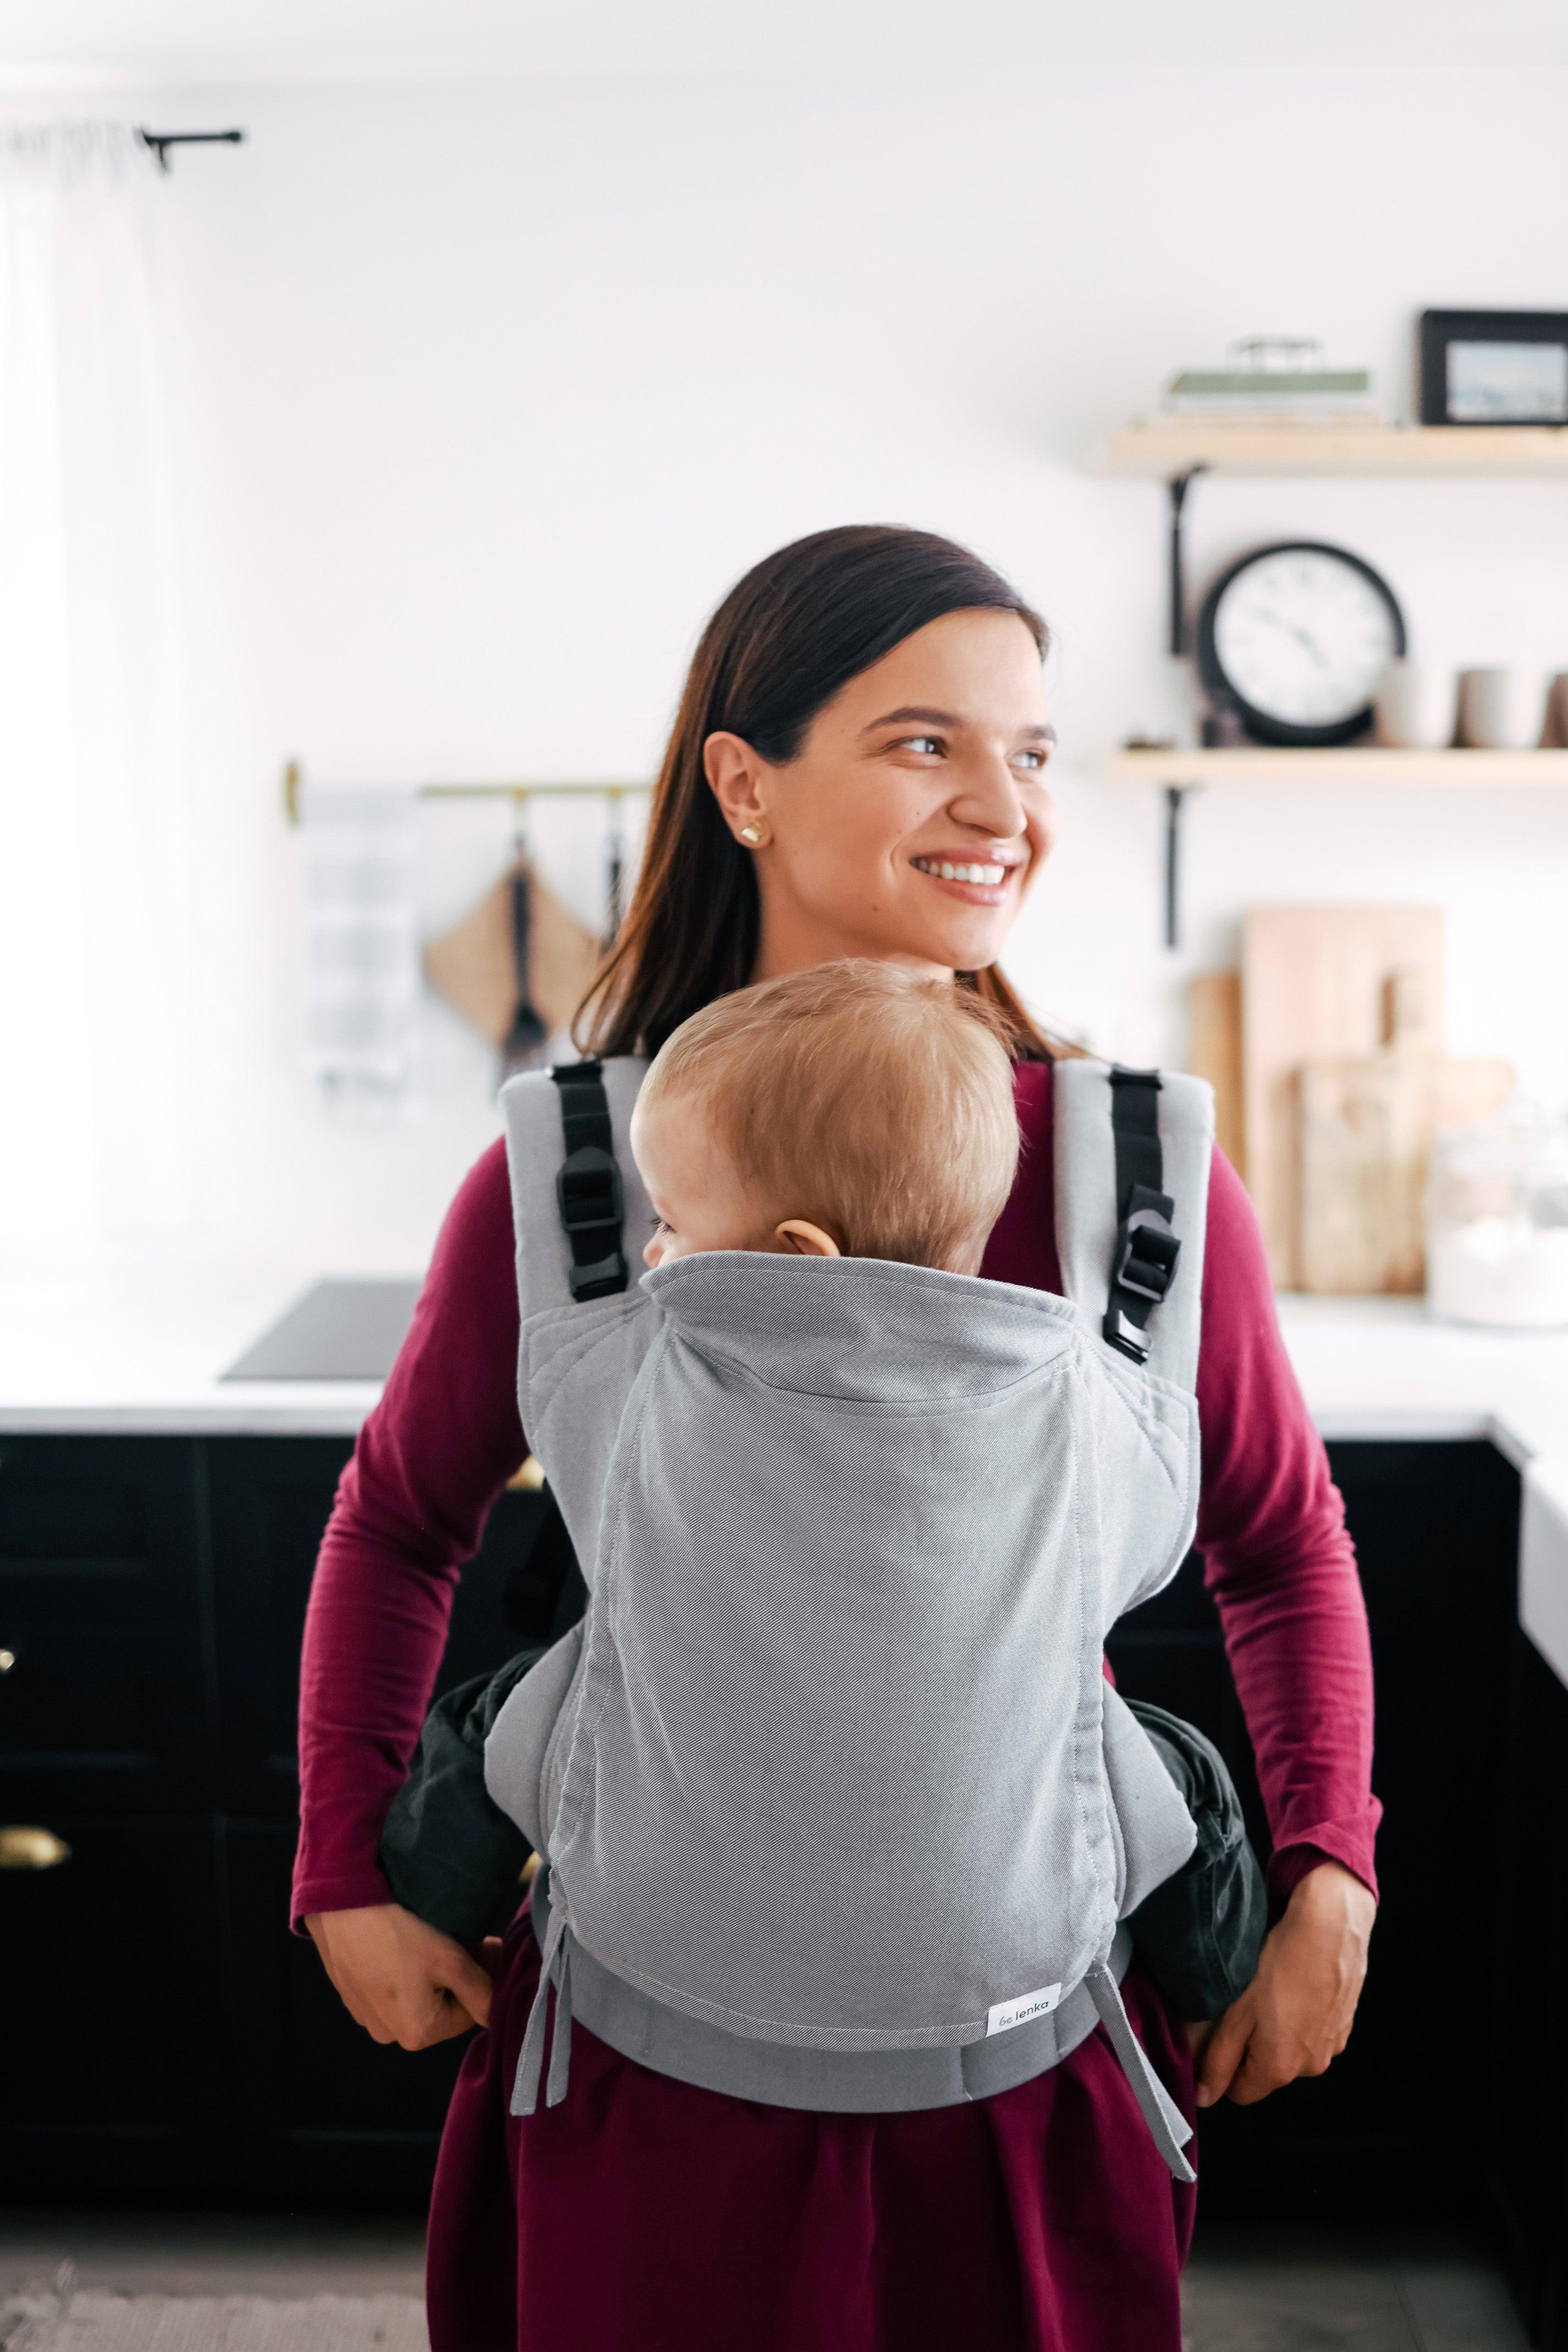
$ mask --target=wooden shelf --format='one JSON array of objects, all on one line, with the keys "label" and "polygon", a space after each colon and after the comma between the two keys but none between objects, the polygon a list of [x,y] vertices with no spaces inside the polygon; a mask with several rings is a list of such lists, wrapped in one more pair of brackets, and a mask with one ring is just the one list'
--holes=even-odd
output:
[{"label": "wooden shelf", "polygon": [[1295,750],[1245,746],[1218,750],[1125,750],[1113,756],[1105,772],[1109,782],[1183,787],[1198,784],[1295,784],[1356,786],[1568,786],[1568,750],[1518,751],[1457,750],[1430,751],[1359,746],[1333,750]]},{"label": "wooden shelf", "polygon": [[1568,476],[1568,427],[1399,427],[1377,425],[1244,425],[1202,419],[1186,419],[1126,428],[1109,436],[1108,470],[1117,474],[1169,478],[1200,467],[1216,473],[1251,474],[1509,475]]}]

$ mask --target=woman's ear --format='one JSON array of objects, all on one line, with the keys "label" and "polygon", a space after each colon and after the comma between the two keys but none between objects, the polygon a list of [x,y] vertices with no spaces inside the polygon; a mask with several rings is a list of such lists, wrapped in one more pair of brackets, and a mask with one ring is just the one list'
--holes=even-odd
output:
[{"label": "woman's ear", "polygon": [[760,793],[757,756],[741,737],[722,730],[707,737],[703,749],[706,776],[732,835],[746,846],[754,850],[766,845],[771,832]]},{"label": "woman's ear", "polygon": [[775,1240],[785,1253],[816,1256],[823,1258],[839,1258],[842,1254],[838,1244],[821,1227],[808,1221],[789,1218],[775,1227]]}]

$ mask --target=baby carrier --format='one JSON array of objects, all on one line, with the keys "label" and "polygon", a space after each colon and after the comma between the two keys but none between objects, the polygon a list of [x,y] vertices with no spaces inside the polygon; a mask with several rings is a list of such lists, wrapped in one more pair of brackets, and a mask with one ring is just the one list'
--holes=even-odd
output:
[{"label": "baby carrier", "polygon": [[1103,1641],[1114,1620],[1169,1581],[1191,1542],[1199,1482],[1196,1381],[1212,1105],[1201,1082],[1067,1060],[1053,1070],[1056,1226],[1064,1296],[889,1262],[708,1252],[630,1279],[653,1221],[625,1139],[643,1064],[625,1060],[518,1077],[505,1092],[520,1298],[519,1408],[590,1586],[588,1614],[516,1685],[486,1743],[486,1784],[544,1859],[533,1901],[545,1966],[518,2063],[513,2112],[533,2113],[543,2065],[549,1987],[557,1994],[546,2101],[564,2096],[571,2013],[626,2055],[735,2095],[810,2108],[915,2108],[989,2095],[1055,2064],[1102,2020],[1172,2172],[1186,2179],[1188,2129],[1130,2031],[1117,1987],[1129,1945],[1118,1924],[1192,1852],[1194,1824],[1146,1736],[1102,1675]]}]

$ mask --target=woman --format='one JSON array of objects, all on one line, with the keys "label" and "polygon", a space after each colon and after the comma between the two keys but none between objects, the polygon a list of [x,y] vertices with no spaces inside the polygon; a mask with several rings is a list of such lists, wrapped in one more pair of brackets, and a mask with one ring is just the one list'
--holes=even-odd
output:
[{"label": "woman", "polygon": [[[539,1957],[526,1916],[487,1957],[494,1972],[390,1902],[374,1861],[381,1822],[404,1770],[438,1666],[453,1583],[500,1488],[528,1450],[515,1406],[517,1322],[506,1166],[497,1143],[469,1174],[443,1231],[410,1338],[344,1477],[310,1599],[301,1696],[302,1834],[294,1899],[347,2006],[377,2039],[414,2048],[487,2022],[467,2053],[444,2135],[430,2222],[430,2317],[434,2352],[670,2345],[900,2352],[951,2342],[1063,2352],[1177,2352],[1177,2277],[1191,2231],[1192,2193],[1171,2183],[1102,2031],[1051,2071],[998,2097],[926,2113],[823,2116],[731,2100],[653,2073],[575,2028],[568,2101],[521,2123],[506,2107]],[[655,795],[646,856],[629,919],[586,1007],[584,1045],[605,1055],[652,1052],[691,1010],[749,981],[846,956],[884,957],[951,975],[999,1007],[1013,1038],[1023,1163],[982,1272],[1060,1289],[1052,1231],[1050,1051],[995,966],[1010,926],[1054,841],[1039,617],[976,557],[928,534],[860,527],[817,534],[760,563],[719,606],[696,653]],[[1373,1917],[1370,1666],[1362,1600],[1339,1501],[1282,1349],[1256,1223],[1234,1172],[1216,1155],[1208,1215],[1198,1394],[1205,1451],[1198,1540],[1222,1617],[1270,1812],[1276,1922],[1257,1981],[1196,2050],[1134,1968],[1124,1989],[1135,2030],[1178,2101],[1250,2100],[1327,2064],[1349,2035]]]}]

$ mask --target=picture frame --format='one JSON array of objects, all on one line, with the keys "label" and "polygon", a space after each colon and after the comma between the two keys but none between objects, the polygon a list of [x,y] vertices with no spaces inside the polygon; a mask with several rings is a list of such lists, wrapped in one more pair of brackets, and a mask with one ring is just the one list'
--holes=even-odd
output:
[{"label": "picture frame", "polygon": [[1419,319],[1420,422],[1424,425],[1469,427],[1568,426],[1568,311],[1427,310]]}]

